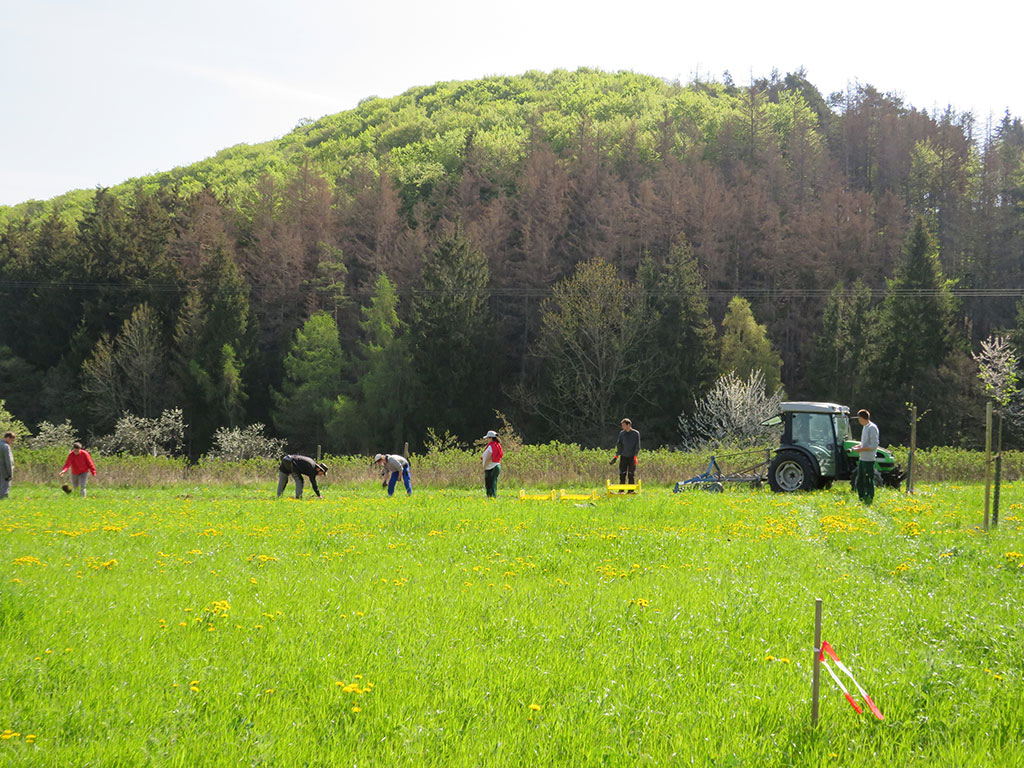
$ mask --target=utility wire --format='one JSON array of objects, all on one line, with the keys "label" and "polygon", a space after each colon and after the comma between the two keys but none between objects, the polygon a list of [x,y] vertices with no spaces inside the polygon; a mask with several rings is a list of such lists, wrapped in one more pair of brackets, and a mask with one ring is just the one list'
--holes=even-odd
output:
[{"label": "utility wire", "polygon": [[[0,293],[11,294],[24,292],[59,291],[90,292],[101,291],[116,292],[186,293],[196,287],[181,283],[122,283],[43,281],[0,281]],[[867,289],[872,297],[896,296],[901,297],[931,297],[949,294],[962,298],[1024,298],[1024,286],[1016,287],[997,287],[934,289]],[[738,295],[749,298],[783,299],[788,298],[827,298],[832,292],[833,288],[741,287],[733,288],[709,288],[702,291],[706,297],[725,298]],[[406,287],[396,289],[399,295],[414,295],[487,294],[491,296],[508,298],[523,297],[546,297],[552,295],[552,287],[510,287],[490,289],[427,289],[419,287]],[[652,288],[646,291],[649,295],[664,296],[674,293],[667,289]],[[248,292],[259,294],[269,289],[258,285],[247,285]],[[303,286],[302,290],[315,290],[314,286]]]}]

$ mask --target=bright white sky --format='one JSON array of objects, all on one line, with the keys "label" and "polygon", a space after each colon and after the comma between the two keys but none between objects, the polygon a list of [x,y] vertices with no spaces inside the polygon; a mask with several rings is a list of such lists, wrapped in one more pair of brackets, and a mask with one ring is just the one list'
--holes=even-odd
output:
[{"label": "bright white sky", "polygon": [[383,0],[0,0],[0,205],[51,197],[70,189],[95,187],[195,162],[233,144],[262,142],[288,133],[302,117],[315,118],[354,107],[364,96],[394,96],[413,86],[448,80],[586,66],[615,71],[624,69],[687,82],[697,75],[718,80],[727,69],[739,85],[778,69],[782,74],[802,67],[824,96],[858,82],[898,94],[916,108],[973,110],[982,129],[990,116],[998,120],[1006,109],[1024,116],[1019,37],[1024,8],[1019,2],[956,7],[895,0],[848,3],[661,0],[565,2],[558,0],[524,0],[507,4],[473,0],[418,2]]}]

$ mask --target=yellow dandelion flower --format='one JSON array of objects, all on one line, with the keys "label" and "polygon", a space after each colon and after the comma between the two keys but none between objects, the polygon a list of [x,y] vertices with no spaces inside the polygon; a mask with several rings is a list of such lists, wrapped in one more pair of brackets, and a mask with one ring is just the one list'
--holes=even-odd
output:
[{"label": "yellow dandelion flower", "polygon": [[538,711],[541,709],[541,705],[534,703],[529,704],[529,709],[533,711]]},{"label": "yellow dandelion flower", "polygon": [[360,707],[358,705],[354,705],[351,710],[352,712],[357,713],[362,711]]}]

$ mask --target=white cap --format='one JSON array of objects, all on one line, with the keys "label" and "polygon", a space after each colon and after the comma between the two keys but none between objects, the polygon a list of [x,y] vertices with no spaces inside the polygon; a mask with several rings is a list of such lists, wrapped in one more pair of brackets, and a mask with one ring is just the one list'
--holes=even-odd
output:
[{"label": "white cap", "polygon": [[374,462],[375,463],[379,461],[383,458],[383,454],[377,453],[379,454],[376,454],[373,460]]},{"label": "white cap", "polygon": [[487,439],[499,437],[495,431],[491,430],[485,434],[483,439]]}]

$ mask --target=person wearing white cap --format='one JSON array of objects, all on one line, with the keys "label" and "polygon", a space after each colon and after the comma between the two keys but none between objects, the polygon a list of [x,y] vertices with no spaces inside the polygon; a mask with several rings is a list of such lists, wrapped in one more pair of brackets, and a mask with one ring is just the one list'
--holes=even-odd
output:
[{"label": "person wearing white cap", "polygon": [[498,479],[500,472],[500,464],[503,454],[500,439],[495,431],[490,430],[482,439],[487,441],[482,457],[486,495],[491,498],[497,498]]},{"label": "person wearing white cap", "polygon": [[391,478],[387,481],[388,495],[393,496],[399,475],[401,475],[407,494],[411,496],[411,474],[409,461],[403,456],[399,454],[383,454],[377,453],[374,458],[374,464],[381,467],[382,476],[387,476],[389,472]]}]

